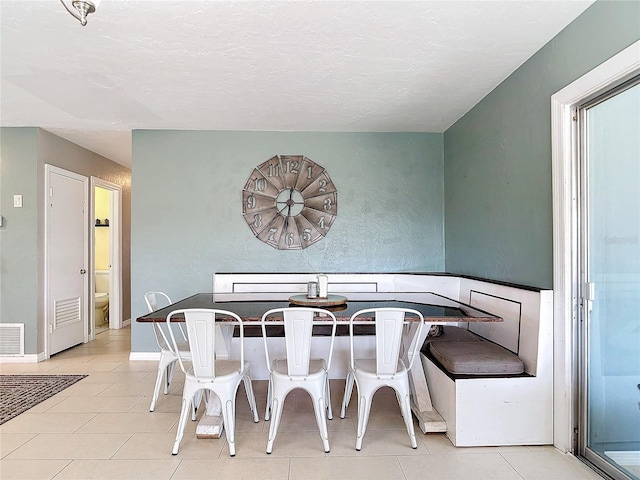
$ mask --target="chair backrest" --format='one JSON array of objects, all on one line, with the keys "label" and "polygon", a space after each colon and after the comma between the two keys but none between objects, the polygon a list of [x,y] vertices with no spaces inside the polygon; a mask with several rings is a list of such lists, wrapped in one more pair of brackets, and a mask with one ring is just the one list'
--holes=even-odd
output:
[{"label": "chair backrest", "polygon": [[[351,366],[354,367],[354,344],[353,325],[357,318],[365,314],[374,314],[375,326],[376,374],[381,377],[390,377],[397,374],[398,358],[406,359],[405,367],[410,370],[419,347],[418,342],[424,323],[423,315],[418,310],[397,308],[362,309],[351,316],[350,323]],[[401,346],[403,333],[406,329],[413,330],[409,346],[403,350]],[[419,319],[405,326],[405,318],[407,313]]]},{"label": "chair backrest", "polygon": [[169,296],[163,292],[147,292],[144,296],[149,312],[150,313],[159,309],[167,306],[173,303]]},{"label": "chair backrest", "polygon": [[[174,352],[178,349],[177,342],[170,322],[177,322],[176,316],[184,316],[191,356],[191,362],[193,373],[198,379],[207,380],[215,379],[216,374],[215,366],[216,323],[221,317],[225,318],[225,323],[231,321],[239,325],[240,337],[240,372],[244,371],[244,332],[242,319],[236,314],[230,311],[215,309],[184,309],[172,311],[167,317],[167,324]],[[187,370],[181,356],[177,357],[182,370],[185,374]]]},{"label": "chair backrest", "polygon": [[271,309],[263,315],[261,322],[267,366],[271,373],[271,363],[268,346],[266,327],[268,323],[267,317],[282,314],[284,325],[287,365],[289,377],[306,377],[309,372],[309,365],[311,358],[311,343],[313,326],[314,322],[324,324],[332,322],[332,329],[330,345],[326,358],[328,371],[330,367],[335,337],[337,322],[334,314],[326,310],[318,308],[296,307]]},{"label": "chair backrest", "polygon": [[[161,308],[163,308],[173,303],[169,296],[163,292],[156,291],[158,292],[147,292],[144,296],[149,313],[153,312]],[[162,329],[161,324],[154,322],[153,325],[153,329],[158,346],[160,348],[164,350],[172,350],[170,342],[168,337]]]}]

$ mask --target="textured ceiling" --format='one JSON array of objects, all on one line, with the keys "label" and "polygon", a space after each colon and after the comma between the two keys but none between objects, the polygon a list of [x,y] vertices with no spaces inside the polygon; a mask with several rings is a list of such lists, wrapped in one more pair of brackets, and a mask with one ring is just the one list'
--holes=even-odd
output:
[{"label": "textured ceiling", "polygon": [[590,5],[593,0],[547,1],[198,1],[103,0],[95,14],[90,15],[86,28],[69,15],[59,1],[0,0],[0,121],[2,126],[39,126],[124,165],[131,165],[131,129],[248,130],[258,131],[443,132]]}]

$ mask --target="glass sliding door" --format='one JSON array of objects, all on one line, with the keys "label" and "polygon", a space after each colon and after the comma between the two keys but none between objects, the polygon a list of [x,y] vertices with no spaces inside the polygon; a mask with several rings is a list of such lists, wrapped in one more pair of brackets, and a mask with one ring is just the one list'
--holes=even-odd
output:
[{"label": "glass sliding door", "polygon": [[639,79],[635,79],[580,108],[578,118],[581,133],[580,186],[581,250],[579,276],[580,294],[581,392],[578,448],[582,456],[615,478],[640,480],[640,88]]}]

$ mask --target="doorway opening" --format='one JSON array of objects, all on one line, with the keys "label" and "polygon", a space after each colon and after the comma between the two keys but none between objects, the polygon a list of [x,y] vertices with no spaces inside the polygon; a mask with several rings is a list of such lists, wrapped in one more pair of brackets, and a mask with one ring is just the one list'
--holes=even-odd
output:
[{"label": "doorway opening", "polygon": [[92,225],[90,239],[90,257],[91,261],[90,290],[93,294],[88,296],[91,303],[89,308],[90,318],[89,323],[90,331],[89,340],[95,339],[95,335],[109,329],[117,329],[122,328],[122,282],[121,253],[122,249],[121,232],[121,186],[95,177],[91,177],[91,187]]},{"label": "doorway opening", "polygon": [[94,280],[95,284],[94,293],[94,312],[93,331],[97,334],[109,328],[109,302],[111,257],[110,224],[113,219],[111,212],[111,191],[95,185],[94,190],[94,207],[92,216],[95,220],[94,229]]}]

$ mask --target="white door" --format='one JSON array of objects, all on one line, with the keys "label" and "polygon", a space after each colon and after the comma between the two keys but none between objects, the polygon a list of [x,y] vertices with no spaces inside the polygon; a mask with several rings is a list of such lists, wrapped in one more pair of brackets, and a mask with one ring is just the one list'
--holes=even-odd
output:
[{"label": "white door", "polygon": [[87,203],[88,185],[88,178],[52,166],[46,165],[46,197],[45,228],[46,232],[45,243],[46,267],[46,316],[49,335],[48,344],[48,354],[51,355],[85,341],[87,322],[87,307],[88,277],[87,273],[88,231]]}]

